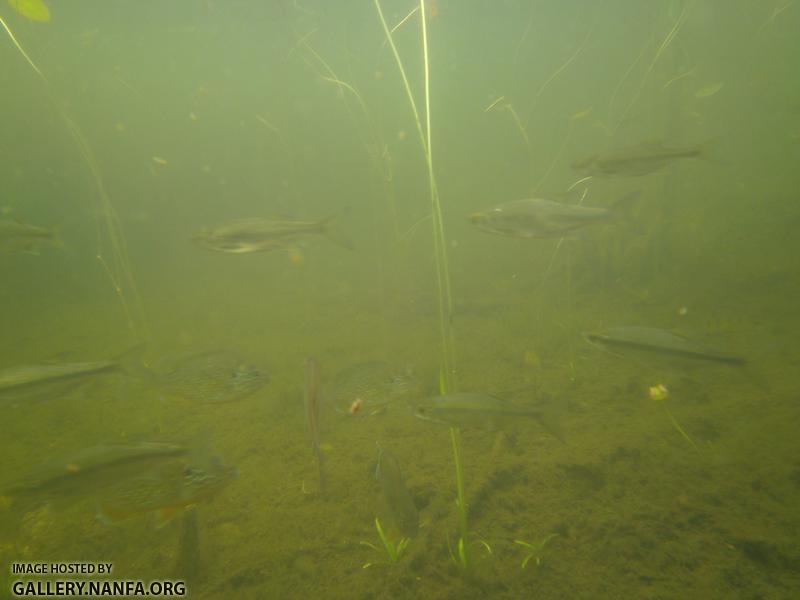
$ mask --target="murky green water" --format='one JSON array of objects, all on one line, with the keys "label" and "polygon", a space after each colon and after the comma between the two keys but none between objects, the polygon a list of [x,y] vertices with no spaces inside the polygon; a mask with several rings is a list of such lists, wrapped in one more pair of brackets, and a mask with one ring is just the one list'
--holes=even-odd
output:
[{"label": "murky green water", "polygon": [[[34,22],[3,2],[0,38],[1,218],[56,230],[62,245],[41,244],[0,255],[0,373],[24,365],[114,359],[139,346],[146,365],[51,386],[22,400],[0,394],[0,595],[9,595],[12,580],[45,581],[11,573],[12,562],[113,562],[113,580],[186,581],[187,595],[198,598],[791,598],[800,590],[798,408],[798,180],[800,97],[797,81],[799,6],[782,1],[426,2],[432,161],[440,202],[453,301],[440,320],[428,174],[422,145],[399,71],[373,2],[96,2],[49,3],[50,21]],[[161,528],[146,510],[114,524],[97,519],[97,490],[68,502],[20,503],[6,490],[29,471],[99,444],[173,442],[237,468],[239,475],[218,493],[171,502],[183,509]],[[440,392],[441,330],[452,333],[456,390],[497,395],[517,408],[553,407],[568,443],[558,441],[534,419],[494,428],[463,427],[461,436],[471,569],[463,574],[451,556],[459,536],[454,462],[448,426],[415,418],[414,401]],[[610,208],[633,191],[637,200],[609,218],[554,236],[515,237],[480,231],[467,216],[509,201],[538,196],[567,205]],[[191,243],[196,232],[242,218],[321,219],[330,216],[353,250],[315,233],[265,252],[224,253]],[[373,521],[389,507],[374,476],[379,446],[393,455],[419,515],[419,529],[395,565],[361,541],[381,546]],[[618,355],[588,344],[580,334],[621,326],[667,329],[747,361],[741,366],[647,353]],[[230,373],[269,372],[270,381],[228,401],[193,401],[191,372],[180,372],[181,395],[163,383],[171,369],[202,352],[233,354],[249,366]],[[338,374],[378,360],[423,389],[369,412],[355,398],[330,401]],[[425,129],[423,50],[419,8],[392,34]],[[324,391],[319,423],[327,489],[320,495],[303,400],[305,359],[312,356],[320,362]],[[587,181],[571,164],[634,147],[615,177],[596,171]],[[702,148],[702,157],[643,162],[641,152],[653,145]],[[386,0],[381,6],[391,29],[418,5]],[[526,549],[556,533],[521,569]],[[668,397],[653,400],[649,390],[661,384]]]}]

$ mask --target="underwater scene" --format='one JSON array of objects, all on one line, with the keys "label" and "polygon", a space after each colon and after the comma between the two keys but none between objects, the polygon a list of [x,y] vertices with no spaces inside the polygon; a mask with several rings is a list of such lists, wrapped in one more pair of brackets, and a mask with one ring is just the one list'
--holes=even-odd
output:
[{"label": "underwater scene", "polygon": [[0,332],[0,598],[50,596],[185,596],[202,599],[321,598],[764,599],[800,597],[800,136],[800,1],[784,0],[0,0]]}]

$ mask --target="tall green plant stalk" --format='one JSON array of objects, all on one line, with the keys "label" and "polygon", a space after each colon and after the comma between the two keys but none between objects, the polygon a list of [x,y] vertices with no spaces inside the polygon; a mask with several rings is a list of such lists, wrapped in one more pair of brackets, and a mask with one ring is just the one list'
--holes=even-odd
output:
[{"label": "tall green plant stalk", "polygon": [[437,277],[442,366],[446,391],[452,391],[455,387],[455,364],[454,341],[450,318],[452,311],[452,295],[440,200],[434,172],[431,141],[430,79],[425,0],[420,0],[424,73],[425,129],[402,61],[382,11],[379,0],[373,0],[384,31],[387,43],[391,49],[402,79],[405,91],[414,116],[415,124],[423,151],[427,168],[429,191],[431,201],[435,260]]},{"label": "tall green plant stalk", "polygon": [[[433,232],[438,292],[439,324],[441,345],[440,393],[445,394],[453,391],[456,386],[454,340],[451,324],[452,306],[452,294],[440,200],[433,165],[430,98],[430,67],[427,30],[427,14],[424,0],[419,0],[419,11],[421,22],[424,77],[425,126],[424,130],[417,105],[400,56],[382,11],[379,0],[373,0],[385,34],[386,40],[392,52],[400,73],[409,103],[413,112],[417,131],[426,161],[432,213]],[[467,509],[464,493],[462,461],[460,445],[460,430],[454,427],[450,431],[456,471],[457,495],[457,504],[459,513],[460,529],[456,561],[465,572],[469,568],[467,535]]]},{"label": "tall green plant stalk", "polygon": [[[85,135],[57,98],[51,83],[24,49],[6,22],[0,17],[0,24],[24,59],[43,83],[46,95],[58,115],[62,119],[66,129],[88,167],[99,201],[97,206],[92,207],[92,212],[96,214],[97,259],[110,279],[121,305],[129,330],[138,342],[150,340],[149,326],[145,315],[143,302],[134,277],[130,258],[118,215],[106,190],[102,175],[94,153]],[[103,235],[107,236],[109,260],[106,260],[106,250],[103,240]]]},{"label": "tall green plant stalk", "polygon": [[461,457],[461,452],[460,429],[457,427],[451,427],[450,432],[456,471],[457,497],[456,502],[459,514],[460,537],[457,546],[457,552],[454,556],[454,560],[465,572],[469,570],[470,565],[467,538],[468,532],[467,507],[465,499],[463,479],[463,467]]}]

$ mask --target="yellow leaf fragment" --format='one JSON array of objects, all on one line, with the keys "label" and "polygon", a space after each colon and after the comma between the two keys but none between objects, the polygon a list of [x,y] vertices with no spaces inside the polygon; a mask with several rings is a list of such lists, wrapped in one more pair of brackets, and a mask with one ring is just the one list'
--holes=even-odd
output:
[{"label": "yellow leaf fragment", "polygon": [[46,22],[51,20],[50,12],[48,8],[42,0],[8,0],[10,6],[20,14],[33,21],[40,22]]}]

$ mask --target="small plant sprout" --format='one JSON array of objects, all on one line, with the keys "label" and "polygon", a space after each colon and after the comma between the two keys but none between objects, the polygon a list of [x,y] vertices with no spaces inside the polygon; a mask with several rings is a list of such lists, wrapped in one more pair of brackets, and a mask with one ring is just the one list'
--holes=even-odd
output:
[{"label": "small plant sprout", "polygon": [[455,553],[448,537],[448,550],[451,558],[456,565],[464,572],[468,572],[472,566],[472,562],[470,558],[471,553],[468,553],[468,544],[473,543],[482,546],[490,556],[493,552],[491,547],[485,540],[481,539],[470,542],[462,536],[459,536]]},{"label": "small plant sprout", "polygon": [[677,421],[669,409],[665,401],[669,396],[669,389],[663,384],[660,384],[649,387],[648,392],[649,397],[653,400],[661,403],[664,408],[665,412],[676,430],[695,450],[700,450],[696,443],[694,441],[685,431]]},{"label": "small plant sprout", "polygon": [[521,564],[521,568],[525,569],[529,561],[533,558],[537,566],[539,566],[541,562],[541,553],[550,540],[558,535],[556,532],[545,536],[531,543],[520,540],[515,540],[515,543],[524,547],[527,549],[527,553]]},{"label": "small plant sprout", "polygon": [[[398,562],[410,541],[407,537],[402,538],[396,543],[389,540],[380,523],[379,519],[375,517],[375,525],[388,560],[384,563],[392,565]],[[377,546],[369,542],[361,541],[360,543],[371,548],[381,554],[381,549]],[[377,562],[367,562],[361,567],[365,569],[375,564],[379,564],[385,561],[379,561]]]}]

